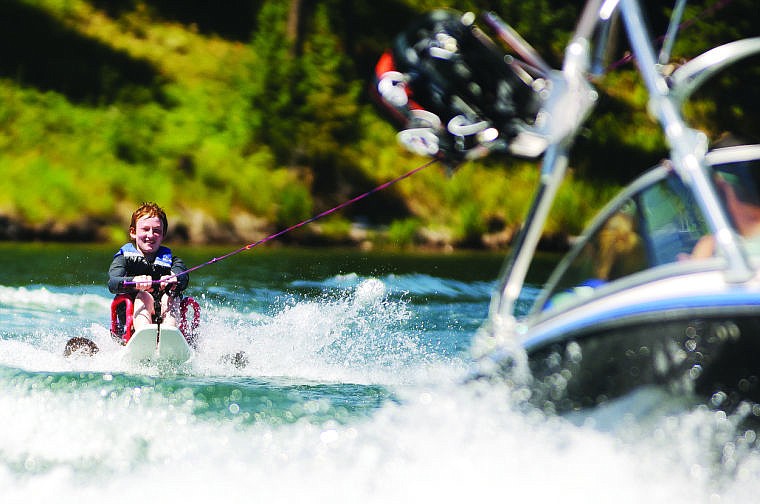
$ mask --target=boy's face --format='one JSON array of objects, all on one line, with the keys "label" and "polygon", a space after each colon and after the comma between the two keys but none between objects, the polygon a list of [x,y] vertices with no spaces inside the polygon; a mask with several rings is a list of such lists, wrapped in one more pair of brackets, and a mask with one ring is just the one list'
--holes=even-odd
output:
[{"label": "boy's face", "polygon": [[138,250],[140,250],[144,255],[149,256],[155,255],[158,251],[163,239],[163,228],[162,223],[159,217],[153,217],[147,216],[138,219],[134,228],[130,229],[130,236]]}]

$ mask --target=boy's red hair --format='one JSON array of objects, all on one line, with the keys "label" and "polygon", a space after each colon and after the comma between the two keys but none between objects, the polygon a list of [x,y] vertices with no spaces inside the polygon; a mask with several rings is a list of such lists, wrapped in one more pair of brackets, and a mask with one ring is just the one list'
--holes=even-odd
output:
[{"label": "boy's red hair", "polygon": [[157,204],[153,202],[146,202],[141,204],[133,214],[131,218],[130,229],[131,231],[135,230],[136,222],[143,217],[157,217],[161,220],[163,229],[163,234],[166,235],[168,228],[168,221],[164,210]]}]

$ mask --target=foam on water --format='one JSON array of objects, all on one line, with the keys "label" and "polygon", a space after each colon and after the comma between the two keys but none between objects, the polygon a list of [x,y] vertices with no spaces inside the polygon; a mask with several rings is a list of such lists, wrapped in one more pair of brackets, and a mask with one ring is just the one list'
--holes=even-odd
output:
[{"label": "foam on water", "polygon": [[[519,501],[579,503],[752,503],[760,488],[760,458],[754,431],[741,425],[750,412],[743,409],[732,415],[691,406],[655,390],[647,390],[584,415],[548,417],[523,403],[525,392],[505,383],[462,383],[468,367],[466,356],[452,356],[430,344],[427,322],[387,279],[356,278],[342,288],[328,289],[316,297],[282,295],[265,313],[245,305],[203,300],[202,351],[188,367],[172,371],[124,366],[103,318],[111,299],[91,293],[80,303],[78,294],[40,289],[0,288],[0,442],[0,485],[3,502],[128,502],[161,500],[346,503]],[[63,359],[61,328],[77,327],[96,341],[102,350],[92,359]],[[240,370],[220,357],[238,349],[247,352],[250,365]],[[351,402],[331,391],[358,384]],[[43,315],[30,317],[31,306]]]},{"label": "foam on water", "polygon": [[212,311],[207,316],[208,321],[202,329],[203,336],[198,363],[218,373],[214,363],[224,353],[242,350],[248,355],[249,365],[240,372],[254,376],[280,376],[299,377],[310,380],[358,383],[397,383],[430,371],[441,364],[450,369],[455,359],[442,359],[423,344],[412,313],[404,301],[389,299],[384,283],[377,279],[362,280],[354,289],[333,294],[328,293],[315,300],[286,299],[272,309],[270,314],[253,317],[230,319],[230,310]]},{"label": "foam on water", "polygon": [[[310,380],[361,383],[396,383],[418,379],[440,370],[460,372],[465,368],[461,358],[443,358],[424,343],[416,320],[406,301],[390,299],[385,283],[378,279],[371,278],[362,280],[349,289],[325,294],[316,299],[302,299],[285,296],[266,313],[256,312],[243,305],[215,304],[200,297],[203,315],[199,352],[194,361],[180,371],[193,374],[210,375],[235,373],[250,376],[279,376],[298,377]],[[122,362],[119,346],[111,339],[104,315],[109,314],[110,298],[94,294],[80,295],[53,292],[43,287],[38,289],[16,288],[0,288],[0,301],[17,315],[19,323],[2,328],[7,337],[0,338],[0,364],[32,370],[67,371],[78,370],[128,372],[156,372]],[[100,352],[91,359],[64,359],[61,354],[65,341],[72,336],[86,336],[99,346]],[[236,368],[223,358],[240,350],[246,353],[248,364],[244,369]],[[30,306],[36,307],[42,315],[33,319],[27,311]],[[94,313],[102,320],[82,326],[82,320],[92,319]]]},{"label": "foam on water", "polygon": [[506,389],[446,385],[404,388],[400,403],[389,403],[369,419],[349,424],[301,422],[279,426],[256,424],[243,427],[233,421],[205,421],[193,415],[191,401],[182,402],[182,390],[173,399],[144,388],[32,393],[29,389],[5,390],[0,400],[0,419],[6,427],[0,434],[3,458],[0,476],[5,502],[33,502],[51,499],[57,502],[97,502],[107,496],[110,502],[132,502],[149,495],[151,500],[249,500],[269,502],[484,502],[493,500],[578,503],[703,502],[751,502],[760,486],[755,477],[760,461],[756,453],[749,453],[733,467],[735,476],[725,482],[713,474],[722,467],[709,460],[707,452],[694,443],[719,433],[721,419],[714,413],[701,411],[664,418],[636,441],[513,407]]},{"label": "foam on water", "polygon": [[402,275],[390,274],[380,278],[363,277],[354,273],[337,275],[322,281],[310,281],[300,280],[292,282],[292,286],[299,287],[329,288],[342,289],[353,288],[368,282],[382,283],[384,291],[395,295],[404,294],[412,296],[423,297],[488,300],[493,288],[492,282],[465,282],[452,279],[441,278],[423,274],[408,274]]}]

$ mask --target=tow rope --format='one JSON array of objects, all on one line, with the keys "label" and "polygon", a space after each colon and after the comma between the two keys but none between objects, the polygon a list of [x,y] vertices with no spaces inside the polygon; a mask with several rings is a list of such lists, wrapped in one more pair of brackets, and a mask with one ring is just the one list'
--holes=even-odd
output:
[{"label": "tow rope", "polygon": [[[402,180],[411,176],[440,160],[435,158],[403,174],[368,191],[327,210],[257,241],[246,245],[238,249],[193,267],[183,272],[167,277],[169,279],[193,272],[205,267],[221,261],[265,243],[301,227],[331,214],[355,203]],[[695,19],[688,20],[679,24],[679,28],[686,28],[695,23],[697,19],[713,15],[718,11],[730,4],[733,0],[718,0],[715,4],[707,8]],[[613,70],[633,60],[633,55],[629,53],[622,58],[607,67],[606,72]],[[666,36],[662,36],[657,39],[661,42]],[[134,285],[134,282],[125,282],[125,284]]]},{"label": "tow rope", "polygon": [[[413,175],[438,161],[438,159],[433,159],[407,172],[368,191],[327,210],[291,226],[281,230],[255,242],[246,245],[238,249],[193,267],[181,273],[178,273],[164,279],[163,281],[185,275],[221,261],[270,241],[292,231],[338,211],[346,207],[356,203],[375,193],[385,189],[396,183]],[[125,285],[132,285],[136,282],[125,282]]]}]

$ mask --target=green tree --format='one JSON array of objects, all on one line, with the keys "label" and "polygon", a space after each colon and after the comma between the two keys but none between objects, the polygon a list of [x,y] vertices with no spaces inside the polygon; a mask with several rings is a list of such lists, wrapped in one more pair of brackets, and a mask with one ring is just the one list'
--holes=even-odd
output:
[{"label": "green tree", "polygon": [[277,162],[287,161],[294,145],[298,121],[294,111],[296,100],[294,81],[297,65],[293,57],[294,40],[290,39],[287,34],[288,4],[276,1],[266,1],[262,7],[258,17],[257,27],[251,45],[255,56],[251,89],[252,112],[251,117],[253,138],[251,143],[268,145],[275,155]]}]

